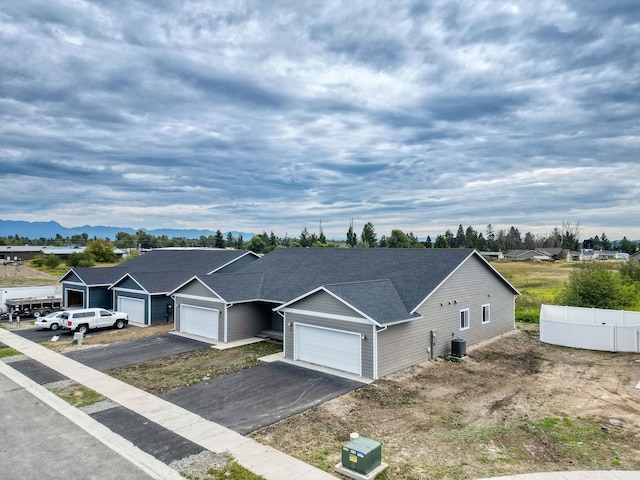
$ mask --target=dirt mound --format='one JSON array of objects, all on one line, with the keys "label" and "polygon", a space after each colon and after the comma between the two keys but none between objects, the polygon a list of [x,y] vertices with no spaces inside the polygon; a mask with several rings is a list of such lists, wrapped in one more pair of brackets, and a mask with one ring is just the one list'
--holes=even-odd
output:
[{"label": "dirt mound", "polygon": [[59,277],[42,272],[22,264],[17,265],[0,265],[0,285],[5,286],[38,285],[55,285]]}]

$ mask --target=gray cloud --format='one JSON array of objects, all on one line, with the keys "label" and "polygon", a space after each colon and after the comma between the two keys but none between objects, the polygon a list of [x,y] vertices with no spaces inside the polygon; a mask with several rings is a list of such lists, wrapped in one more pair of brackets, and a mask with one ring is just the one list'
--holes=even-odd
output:
[{"label": "gray cloud", "polygon": [[326,235],[343,237],[352,218],[357,225],[373,221],[379,236],[399,227],[422,236],[438,234],[461,223],[482,230],[489,223],[545,233],[564,221],[580,221],[585,235],[640,236],[637,184],[632,173],[637,163],[640,80],[640,8],[635,1],[590,2],[480,3],[442,1],[364,2],[88,2],[26,1],[0,6],[0,168],[2,219],[56,220],[65,225],[104,224],[144,228],[171,227],[274,232],[293,235],[322,223]]}]

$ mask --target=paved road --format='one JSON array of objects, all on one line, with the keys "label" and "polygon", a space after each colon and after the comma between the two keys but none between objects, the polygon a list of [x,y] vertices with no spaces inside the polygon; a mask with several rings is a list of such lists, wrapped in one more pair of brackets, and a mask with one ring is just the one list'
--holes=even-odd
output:
[{"label": "paved road", "polygon": [[152,478],[53,409],[5,376],[0,373],[0,460],[1,470],[0,477],[4,480],[41,480],[67,478],[110,480],[132,479],[137,480],[147,480]]},{"label": "paved road", "polygon": [[169,392],[161,397],[199,415],[242,434],[246,434],[301,412],[360,387],[362,383],[280,362],[274,362],[261,365],[212,380]]}]

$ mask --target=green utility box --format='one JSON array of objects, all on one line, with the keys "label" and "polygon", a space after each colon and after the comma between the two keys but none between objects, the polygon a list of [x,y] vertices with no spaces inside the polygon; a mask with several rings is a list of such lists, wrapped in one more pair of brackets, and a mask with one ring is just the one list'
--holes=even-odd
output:
[{"label": "green utility box", "polygon": [[367,475],[376,468],[381,465],[381,443],[364,437],[357,437],[342,447],[342,466],[363,475]]}]

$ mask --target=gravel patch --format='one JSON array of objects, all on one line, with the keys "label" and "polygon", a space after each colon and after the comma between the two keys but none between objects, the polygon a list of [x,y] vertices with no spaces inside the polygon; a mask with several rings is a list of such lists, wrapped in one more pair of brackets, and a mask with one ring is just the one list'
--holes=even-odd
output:
[{"label": "gravel patch", "polygon": [[8,364],[21,361],[27,360],[29,357],[23,354],[18,354],[20,355],[14,355],[2,358],[1,360],[5,363]]},{"label": "gravel patch", "polygon": [[103,401],[99,402],[80,408],[80,410],[87,414],[91,415],[91,414],[99,412],[120,406],[119,404],[111,400],[108,399]]},{"label": "gravel patch", "polygon": [[226,452],[217,454],[206,450],[197,454],[186,457],[182,459],[171,462],[168,466],[179,472],[184,476],[188,478],[207,478],[207,473],[210,468],[220,470],[230,463],[233,459],[232,455]]},{"label": "gravel patch", "polygon": [[52,382],[42,385],[46,388],[50,390],[57,390],[67,388],[77,383],[74,380],[70,379],[64,379],[66,380],[61,380],[53,382]]}]

